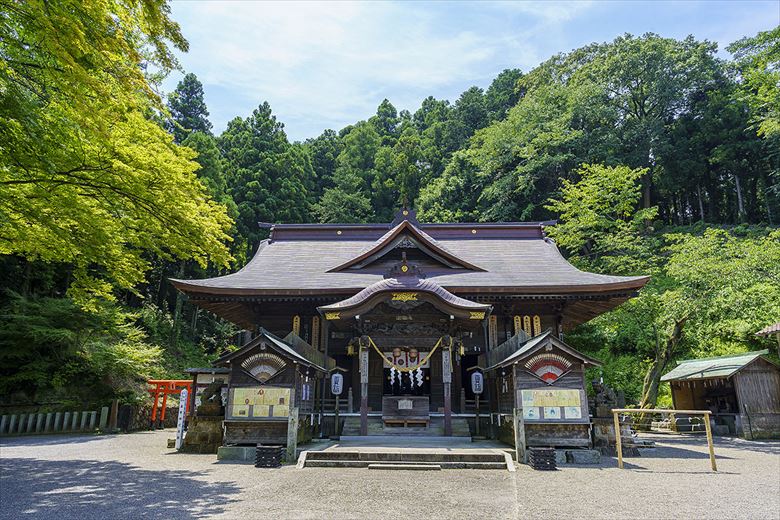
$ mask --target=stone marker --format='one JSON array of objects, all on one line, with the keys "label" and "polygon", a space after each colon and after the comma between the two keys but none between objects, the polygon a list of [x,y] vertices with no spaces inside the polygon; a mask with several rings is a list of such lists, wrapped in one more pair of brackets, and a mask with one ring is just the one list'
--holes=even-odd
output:
[{"label": "stone marker", "polygon": [[101,408],[99,428],[100,427],[101,430],[105,430],[108,424],[109,408],[105,406]]},{"label": "stone marker", "polygon": [[26,433],[34,433],[35,429],[35,423],[37,418],[37,414],[28,414]]},{"label": "stone marker", "polygon": [[13,413],[10,417],[8,433],[11,434],[15,433],[15,429],[17,421],[17,416]]},{"label": "stone marker", "polygon": [[71,430],[73,431],[77,431],[78,429],[79,412],[73,412],[71,426]]},{"label": "stone marker", "polygon": [[48,433],[52,431],[53,425],[54,413],[50,412],[46,414],[46,417],[44,431]]},{"label": "stone marker", "polygon": [[65,412],[63,415],[62,427],[62,431],[67,431],[70,429],[71,413],[72,412]]},{"label": "stone marker", "polygon": [[61,421],[62,417],[62,413],[60,412],[56,412],[54,421],[53,430],[54,432],[58,432],[62,430],[62,423]]},{"label": "stone marker", "polygon": [[89,428],[90,431],[94,431],[96,427],[97,415],[97,411],[93,411],[90,413]]},{"label": "stone marker", "polygon": [[19,419],[17,425],[17,429],[15,433],[19,434],[24,433],[25,426],[27,417],[27,414],[20,414]]},{"label": "stone marker", "polygon": [[84,411],[83,411],[81,415],[80,431],[84,431],[86,429],[87,423],[89,417],[88,414],[90,412]]},{"label": "stone marker", "polygon": [[6,428],[8,423],[8,418],[10,418],[6,415],[3,415],[0,419],[0,435],[4,434],[6,432]]},{"label": "stone marker", "polygon": [[35,431],[37,433],[42,433],[43,431],[44,426],[45,414],[41,413],[40,412],[37,416]]}]

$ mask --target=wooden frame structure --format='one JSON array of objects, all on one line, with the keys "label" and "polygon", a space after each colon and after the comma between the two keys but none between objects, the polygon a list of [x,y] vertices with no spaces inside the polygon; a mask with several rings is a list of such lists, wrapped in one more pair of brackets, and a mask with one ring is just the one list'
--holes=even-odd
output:
[{"label": "wooden frame structure", "polygon": [[624,413],[630,413],[634,414],[641,413],[646,414],[663,413],[693,415],[702,415],[704,418],[705,428],[708,445],[709,455],[712,470],[717,471],[710,420],[711,411],[707,410],[668,410],[646,409],[612,409],[614,423],[616,442],[616,448],[618,459],[618,468],[624,469],[623,460],[622,443],[619,414]]}]

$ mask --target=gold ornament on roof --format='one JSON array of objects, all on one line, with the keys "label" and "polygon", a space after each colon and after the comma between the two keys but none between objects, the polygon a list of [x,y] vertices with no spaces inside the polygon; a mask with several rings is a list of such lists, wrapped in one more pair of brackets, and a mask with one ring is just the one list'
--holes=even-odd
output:
[{"label": "gold ornament on roof", "polygon": [[339,320],[340,318],[340,312],[326,312],[325,315],[325,319],[328,320]]},{"label": "gold ornament on roof", "polygon": [[398,301],[402,302],[411,301],[418,301],[418,294],[415,292],[393,292],[392,295],[392,301]]},{"label": "gold ornament on roof", "polygon": [[484,319],[485,315],[485,311],[479,312],[471,311],[470,314],[470,319],[475,319],[479,320]]}]

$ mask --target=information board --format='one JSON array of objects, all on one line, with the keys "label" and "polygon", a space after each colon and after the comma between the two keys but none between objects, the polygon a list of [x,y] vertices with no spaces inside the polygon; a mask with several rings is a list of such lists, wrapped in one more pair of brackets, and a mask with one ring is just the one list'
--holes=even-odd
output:
[{"label": "information board", "polygon": [[582,420],[581,397],[580,390],[572,389],[558,389],[542,388],[536,389],[521,390],[521,395],[523,411],[523,419],[531,421],[557,421]]},{"label": "information board", "polygon": [[289,414],[291,388],[279,387],[262,386],[258,387],[247,387],[231,388],[228,406],[228,417],[234,419],[288,418]]}]

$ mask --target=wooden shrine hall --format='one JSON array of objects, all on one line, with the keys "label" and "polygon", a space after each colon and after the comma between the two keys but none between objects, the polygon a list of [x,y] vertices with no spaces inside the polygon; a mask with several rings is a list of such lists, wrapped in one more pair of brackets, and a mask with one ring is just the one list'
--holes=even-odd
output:
[{"label": "wooden shrine hall", "polygon": [[[403,209],[389,224],[268,224],[269,238],[261,243],[253,259],[235,274],[201,280],[171,280],[194,304],[244,328],[253,338],[236,356],[225,356],[218,362],[230,368],[230,395],[240,395],[243,402],[227,402],[226,429],[239,428],[247,442],[263,440],[262,425],[284,418],[277,403],[278,418],[272,416],[265,401],[253,401],[253,395],[297,380],[297,392],[313,402],[300,410],[306,435],[321,434],[365,435],[409,431],[439,435],[469,435],[474,432],[475,398],[479,397],[482,415],[500,422],[506,407],[499,401],[513,395],[518,408],[537,399],[536,411],[526,413],[527,421],[588,423],[583,368],[598,363],[562,343],[565,331],[621,304],[643,287],[649,277],[622,277],[582,272],[567,262],[544,232],[545,222],[423,224],[417,221],[414,211]],[[333,424],[334,400],[329,379],[339,373],[342,424]],[[477,397],[470,383],[474,371],[485,375],[484,391]],[[288,373],[292,365],[297,371],[295,378]],[[557,384],[566,384],[559,397]],[[513,382],[523,380],[523,391]],[[535,388],[548,393],[529,394]]]}]

